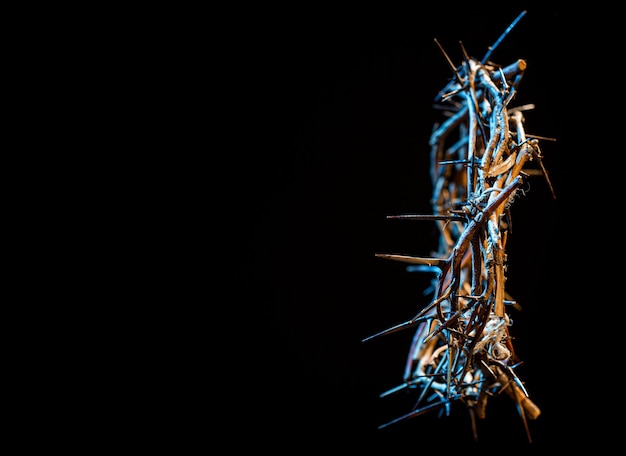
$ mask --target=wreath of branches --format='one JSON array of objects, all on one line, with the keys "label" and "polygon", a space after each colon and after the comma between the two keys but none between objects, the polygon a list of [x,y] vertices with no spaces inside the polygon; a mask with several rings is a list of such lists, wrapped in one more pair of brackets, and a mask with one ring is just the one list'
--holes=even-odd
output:
[{"label": "wreath of branches", "polygon": [[[430,139],[430,175],[433,187],[431,202],[433,213],[392,215],[387,218],[436,222],[439,234],[437,251],[426,257],[378,252],[377,257],[408,263],[407,269],[434,274],[432,282],[432,301],[412,318],[364,339],[368,340],[409,328],[415,329],[401,385],[383,393],[381,397],[408,388],[419,390],[417,402],[409,413],[379,427],[381,428],[435,410],[449,412],[451,403],[459,400],[469,409],[474,439],[478,440],[476,420],[485,418],[488,399],[503,392],[513,400],[523,421],[528,440],[532,442],[527,419],[534,420],[541,414],[540,408],[531,400],[522,380],[514,369],[522,363],[515,352],[510,331],[512,324],[507,308],[520,306],[505,290],[507,257],[506,246],[510,228],[512,203],[521,191],[521,184],[532,174],[543,174],[554,198],[554,191],[542,162],[540,141],[552,139],[529,134],[524,129],[524,113],[532,109],[534,105],[511,107],[527,65],[522,59],[507,66],[500,66],[490,61],[491,54],[527,11],[523,11],[510,25],[481,60],[470,58],[461,43],[464,59],[460,66],[455,66],[439,43],[435,40],[454,74],[454,78],[438,93],[436,101],[441,104],[447,117],[441,124],[436,124]],[[529,170],[531,162],[540,165]]]}]

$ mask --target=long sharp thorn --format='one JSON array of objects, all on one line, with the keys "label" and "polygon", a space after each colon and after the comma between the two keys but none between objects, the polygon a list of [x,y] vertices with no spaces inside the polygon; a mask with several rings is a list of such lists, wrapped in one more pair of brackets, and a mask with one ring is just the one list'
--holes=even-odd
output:
[{"label": "long sharp thorn", "polygon": [[488,50],[480,63],[484,65],[489,59],[492,53],[503,40],[506,36],[508,34],[527,12],[525,9],[517,17],[502,34],[494,44],[488,48]]},{"label": "long sharp thorn", "polygon": [[362,340],[363,343],[374,338],[393,333],[412,326],[420,322],[429,319],[427,318],[417,318],[415,319],[411,319],[399,324],[379,332],[373,335],[367,337]]},{"label": "long sharp thorn", "polygon": [[382,429],[388,426],[399,422],[408,419],[416,417],[430,411],[446,405],[447,401],[444,401],[432,404],[431,404],[422,408],[411,412],[379,426],[378,429]]}]

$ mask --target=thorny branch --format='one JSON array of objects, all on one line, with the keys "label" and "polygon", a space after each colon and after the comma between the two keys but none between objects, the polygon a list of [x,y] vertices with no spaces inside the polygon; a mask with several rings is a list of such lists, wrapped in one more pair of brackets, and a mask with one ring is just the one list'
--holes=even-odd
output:
[{"label": "thorny branch", "polygon": [[411,319],[370,336],[366,340],[412,327],[416,330],[406,363],[403,384],[380,395],[385,396],[406,388],[419,389],[420,395],[411,412],[381,426],[385,426],[435,410],[448,410],[452,401],[460,401],[466,405],[470,413],[474,437],[477,441],[476,418],[485,419],[488,399],[504,391],[515,403],[531,442],[527,419],[535,420],[542,413],[530,398],[523,384],[514,371],[519,362],[514,350],[509,332],[512,321],[506,310],[506,305],[518,305],[505,291],[506,249],[510,223],[510,208],[524,179],[531,174],[524,171],[525,165],[536,159],[553,196],[554,192],[543,163],[538,136],[526,135],[523,113],[535,107],[531,105],[509,108],[526,68],[526,62],[520,59],[504,68],[489,61],[490,54],[526,11],[516,18],[481,61],[466,56],[459,68],[454,66],[439,43],[435,40],[456,76],[438,95],[438,100],[449,105],[449,119],[436,126],[430,138],[433,215],[405,214],[388,217],[412,220],[428,220],[437,224],[440,233],[437,251],[428,257],[380,253],[375,256],[420,266],[420,271],[435,272],[432,301]]}]

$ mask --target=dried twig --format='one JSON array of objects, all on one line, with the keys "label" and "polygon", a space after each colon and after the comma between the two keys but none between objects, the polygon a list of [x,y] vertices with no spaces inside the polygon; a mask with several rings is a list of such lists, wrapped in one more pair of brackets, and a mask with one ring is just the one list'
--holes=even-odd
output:
[{"label": "dried twig", "polygon": [[435,41],[456,76],[438,95],[441,102],[452,104],[451,116],[431,133],[432,214],[403,214],[388,217],[406,220],[426,220],[437,224],[440,233],[437,251],[429,256],[381,253],[375,256],[411,264],[414,269],[438,273],[432,284],[433,300],[412,318],[364,339],[368,340],[409,328],[417,327],[406,364],[403,384],[381,394],[385,396],[406,388],[421,389],[420,397],[411,412],[379,427],[383,427],[435,410],[448,407],[452,401],[462,401],[470,411],[474,436],[477,441],[475,418],[485,419],[488,399],[504,391],[516,404],[530,441],[527,419],[535,420],[542,412],[532,401],[513,368],[519,364],[509,332],[512,322],[505,308],[515,303],[505,290],[506,243],[510,224],[510,208],[524,179],[531,174],[524,172],[526,164],[536,159],[553,195],[554,191],[542,162],[538,135],[526,135],[523,113],[534,105],[509,108],[526,68],[526,62],[521,59],[503,68],[489,61],[493,51],[524,14],[525,10],[514,21],[480,61],[467,57],[459,67],[455,67],[437,40]]}]

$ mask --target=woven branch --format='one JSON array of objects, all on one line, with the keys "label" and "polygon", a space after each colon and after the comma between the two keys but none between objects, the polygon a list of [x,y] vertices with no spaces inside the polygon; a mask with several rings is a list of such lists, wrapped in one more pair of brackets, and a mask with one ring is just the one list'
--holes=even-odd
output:
[{"label": "woven branch", "polygon": [[[420,389],[419,398],[411,412],[379,427],[384,427],[435,410],[447,409],[453,401],[462,401],[470,412],[474,438],[478,440],[475,418],[484,419],[489,398],[503,392],[513,400],[522,419],[529,442],[531,440],[527,419],[537,419],[542,411],[530,398],[523,384],[514,371],[520,361],[515,353],[510,332],[512,321],[505,307],[515,302],[505,290],[506,252],[511,207],[524,180],[533,173],[524,171],[529,162],[536,159],[554,197],[550,181],[542,163],[538,137],[525,134],[523,113],[535,106],[509,108],[528,65],[521,59],[503,68],[488,61],[493,46],[481,61],[466,57],[459,67],[454,67],[441,47],[456,76],[437,96],[448,108],[449,118],[435,128],[431,136],[432,214],[402,214],[388,217],[409,220],[426,220],[437,224],[439,231],[438,250],[428,257],[400,254],[378,253],[377,257],[404,262],[428,272],[436,271],[432,301],[411,319],[380,332],[363,340],[417,327],[406,363],[403,384],[380,395],[385,396],[407,388]],[[505,32],[509,31],[525,13],[524,11]]]}]

